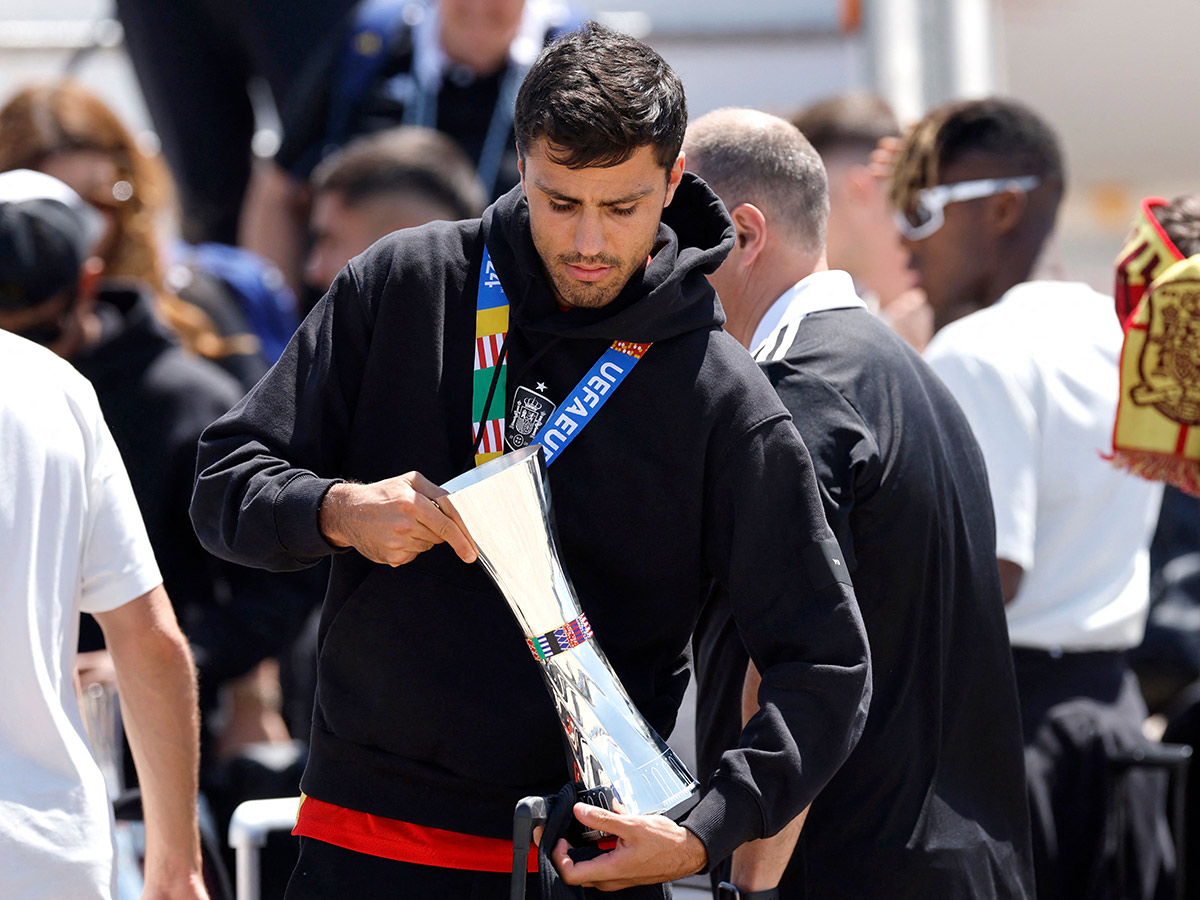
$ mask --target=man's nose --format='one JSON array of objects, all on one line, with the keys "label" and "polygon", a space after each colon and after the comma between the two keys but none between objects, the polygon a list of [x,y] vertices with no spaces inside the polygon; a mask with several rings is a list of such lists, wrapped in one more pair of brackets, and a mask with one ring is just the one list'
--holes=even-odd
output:
[{"label": "man's nose", "polygon": [[599,211],[589,211],[582,212],[578,220],[575,235],[575,248],[578,253],[586,257],[599,256],[605,250],[605,242],[603,222]]}]

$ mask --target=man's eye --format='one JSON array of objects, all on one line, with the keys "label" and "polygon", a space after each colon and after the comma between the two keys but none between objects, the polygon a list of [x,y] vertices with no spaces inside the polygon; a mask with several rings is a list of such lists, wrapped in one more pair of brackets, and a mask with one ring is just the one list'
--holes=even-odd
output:
[{"label": "man's eye", "polygon": [[570,212],[574,207],[575,203],[560,203],[550,200],[549,205],[551,210],[557,212]]},{"label": "man's eye", "polygon": [[630,206],[628,207],[613,207],[611,208],[614,213],[621,216],[632,216],[636,210],[636,206]]}]

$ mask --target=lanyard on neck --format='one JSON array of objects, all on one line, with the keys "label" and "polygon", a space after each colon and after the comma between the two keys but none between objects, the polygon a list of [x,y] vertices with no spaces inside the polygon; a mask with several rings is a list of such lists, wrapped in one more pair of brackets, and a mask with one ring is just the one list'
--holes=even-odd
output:
[{"label": "lanyard on neck", "polygon": [[[476,466],[502,455],[504,447],[506,392],[506,343],[509,320],[509,303],[485,243],[481,265],[477,297],[472,419]],[[592,419],[649,348],[651,343],[635,343],[617,340],[605,351],[531,441],[542,445],[548,467]]]},{"label": "lanyard on neck", "polygon": [[[485,243],[480,271],[476,302],[476,317],[472,417],[476,467],[503,454],[506,394],[506,341],[509,322],[509,304]],[[496,415],[488,415],[494,408]]]}]

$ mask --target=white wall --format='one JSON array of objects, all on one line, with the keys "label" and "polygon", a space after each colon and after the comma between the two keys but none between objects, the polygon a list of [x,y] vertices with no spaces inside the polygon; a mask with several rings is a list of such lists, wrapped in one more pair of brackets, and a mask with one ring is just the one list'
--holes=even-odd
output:
[{"label": "white wall", "polygon": [[1172,196],[1200,190],[1200,119],[1197,101],[1200,96],[1200,2],[1189,0],[1000,0],[1001,90],[1029,103],[1057,129],[1065,149],[1070,185],[1061,223],[1063,251],[1069,266],[1087,280],[1106,290],[1111,289],[1111,265],[1139,199],[1151,195]]}]

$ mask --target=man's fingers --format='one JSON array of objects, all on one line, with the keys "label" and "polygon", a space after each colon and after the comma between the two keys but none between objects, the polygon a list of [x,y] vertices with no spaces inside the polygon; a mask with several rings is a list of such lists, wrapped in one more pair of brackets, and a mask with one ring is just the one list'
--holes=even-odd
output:
[{"label": "man's fingers", "polygon": [[445,499],[446,493],[441,490],[441,496],[430,498],[430,502],[435,512],[435,517],[427,525],[440,540],[447,542],[464,562],[471,563],[477,559],[477,551],[460,516],[450,501]]},{"label": "man's fingers", "polygon": [[576,862],[569,856],[570,844],[564,839],[560,839],[550,854],[553,863],[563,881],[567,884],[589,887],[599,887],[603,890],[613,890],[633,884],[620,877],[624,874],[619,866],[611,863],[612,853],[603,853],[592,859]]},{"label": "man's fingers", "polygon": [[620,837],[626,832],[626,816],[586,803],[578,802],[574,806],[573,811],[577,820],[590,828],[601,831]]},{"label": "man's fingers", "polygon": [[574,863],[569,856],[568,852],[572,846],[564,839],[559,839],[550,854],[551,860],[561,876],[568,883],[575,883],[570,879],[568,874],[574,866]]},{"label": "man's fingers", "polygon": [[885,137],[880,139],[876,147],[869,155],[868,168],[872,175],[884,181],[889,179],[903,147],[903,140],[896,137]]},{"label": "man's fingers", "polygon": [[410,484],[416,492],[429,500],[429,505],[420,504],[422,511],[429,514],[421,517],[422,523],[440,540],[449,543],[459,557],[465,562],[470,563],[475,561],[478,554],[465,526],[458,513],[449,502],[442,503],[440,499],[448,496],[447,492],[418,472],[413,472]]}]

